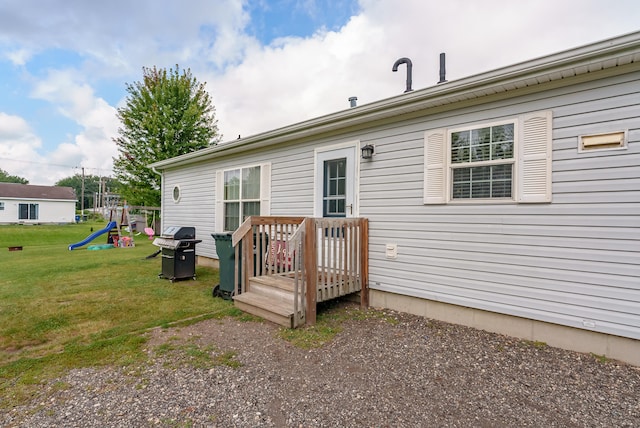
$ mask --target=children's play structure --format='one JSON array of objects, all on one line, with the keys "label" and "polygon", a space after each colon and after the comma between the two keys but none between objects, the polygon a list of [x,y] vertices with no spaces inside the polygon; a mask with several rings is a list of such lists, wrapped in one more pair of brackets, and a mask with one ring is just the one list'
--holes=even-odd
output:
[{"label": "children's play structure", "polygon": [[147,215],[148,211],[145,210],[145,226],[144,231],[146,235],[147,233],[149,240],[150,240],[154,239],[155,233],[154,229],[155,225],[155,215],[156,210],[153,210],[153,216],[151,222],[151,226],[146,226],[150,223],[147,222]]},{"label": "children's play structure", "polygon": [[111,220],[106,227],[95,232],[91,234],[83,240],[73,244],[69,245],[69,251],[77,248],[83,246],[92,241],[99,236],[109,232],[113,229],[117,227],[117,222]]},{"label": "children's play structure", "polygon": [[[130,223],[129,208],[126,202],[120,208],[117,197],[109,200],[109,222],[104,228],[92,233],[81,241],[69,245],[68,249],[71,250],[84,246],[99,236],[107,233],[107,244],[111,244],[115,247],[134,247],[133,229]],[[115,220],[118,216],[118,213],[120,218],[119,222]]]}]

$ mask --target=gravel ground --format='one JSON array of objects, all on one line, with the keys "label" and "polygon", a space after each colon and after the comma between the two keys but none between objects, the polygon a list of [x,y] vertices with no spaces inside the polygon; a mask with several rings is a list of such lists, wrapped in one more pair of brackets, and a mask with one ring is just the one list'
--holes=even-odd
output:
[{"label": "gravel ground", "polygon": [[[269,323],[243,322],[233,319],[203,321],[189,327],[155,330],[148,335],[149,362],[139,367],[73,370],[64,377],[48,383],[31,403],[0,414],[0,427],[412,427],[640,427],[640,369],[614,361],[601,362],[593,356],[568,351],[415,316],[388,311],[364,318],[344,321],[342,332],[322,347],[309,350],[300,349],[277,336],[279,328]],[[348,303],[343,303],[348,311],[357,311]]]}]

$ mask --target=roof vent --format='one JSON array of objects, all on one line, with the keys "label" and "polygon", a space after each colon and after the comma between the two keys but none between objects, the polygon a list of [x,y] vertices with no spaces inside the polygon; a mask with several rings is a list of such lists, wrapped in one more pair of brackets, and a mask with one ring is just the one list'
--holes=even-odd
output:
[{"label": "roof vent", "polygon": [[445,76],[446,74],[445,63],[445,53],[440,53],[440,64],[439,75],[440,81],[439,79],[438,84],[444,83],[448,81],[446,80]]},{"label": "roof vent", "polygon": [[398,71],[398,66],[401,64],[406,64],[407,66],[406,90],[403,92],[407,93],[412,91],[412,61],[408,58],[404,57],[397,60],[392,67],[392,71],[394,72]]},{"label": "roof vent", "polygon": [[353,108],[357,106],[357,99],[359,99],[355,96],[351,96],[353,97],[349,97],[348,100],[350,103],[350,107]]}]

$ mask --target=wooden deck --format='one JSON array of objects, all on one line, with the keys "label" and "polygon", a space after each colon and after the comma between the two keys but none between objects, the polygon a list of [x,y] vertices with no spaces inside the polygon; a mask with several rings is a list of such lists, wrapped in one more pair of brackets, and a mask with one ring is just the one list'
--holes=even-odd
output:
[{"label": "wooden deck", "polygon": [[289,328],[315,323],[317,303],[361,291],[361,302],[364,307],[368,305],[367,269],[368,225],[366,219],[327,219],[276,217],[250,217],[233,235],[233,244],[236,248],[236,278],[240,277],[240,287],[235,291],[234,303],[238,308]]}]

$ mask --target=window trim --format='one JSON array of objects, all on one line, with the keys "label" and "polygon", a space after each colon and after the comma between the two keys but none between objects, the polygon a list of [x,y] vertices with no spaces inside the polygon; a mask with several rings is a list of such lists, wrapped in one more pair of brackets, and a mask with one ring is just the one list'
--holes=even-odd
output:
[{"label": "window trim", "polygon": [[[223,192],[222,196],[224,213],[223,220],[223,230],[228,231],[233,231],[224,227],[227,218],[226,211],[227,204],[238,204],[238,227],[241,225],[245,216],[244,209],[244,203],[260,203],[260,187],[258,190],[258,198],[243,198],[244,188],[243,189],[244,178],[244,172],[248,170],[258,168],[258,174],[262,174],[262,169],[260,165],[254,165],[252,166],[246,166],[237,168],[229,169],[223,171]],[[237,172],[238,180],[238,197],[233,199],[226,199],[226,177],[227,173],[234,173]],[[261,177],[258,184],[261,188]]]},{"label": "window trim", "polygon": [[[18,220],[20,221],[39,220],[39,203],[18,203]],[[27,218],[21,218],[21,213],[23,204],[27,206]],[[32,208],[34,209],[32,212]]]},{"label": "window trim", "polygon": [[[182,193],[181,189],[179,185],[175,185],[172,189],[172,199],[175,204],[179,203],[182,197]],[[176,189],[178,193],[178,194],[177,198],[176,196]]]},{"label": "window trim", "polygon": [[[517,117],[511,117],[489,122],[478,122],[467,124],[454,128],[447,129],[445,146],[446,156],[446,183],[445,191],[447,204],[492,203],[515,203],[517,199],[518,160],[519,134],[519,121]],[[473,162],[468,162],[460,164],[453,164],[451,156],[452,134],[456,132],[467,131],[483,128],[498,126],[508,124],[513,124],[513,157],[506,159],[502,159]],[[511,181],[511,197],[505,198],[453,198],[453,170],[457,169],[499,165],[504,165],[509,164],[513,165]]]},{"label": "window trim", "polygon": [[[270,214],[271,163],[260,163],[256,164],[245,164],[216,170],[216,193],[215,200],[216,204],[215,213],[215,231],[219,233],[228,232],[234,232],[231,230],[225,230],[225,204],[229,202],[237,202],[240,204],[239,211],[240,215],[239,224],[242,224],[242,202],[259,202],[260,206],[260,216],[266,216]],[[259,199],[242,199],[241,188],[239,190],[240,199],[236,200],[224,200],[224,177],[226,172],[233,171],[239,171],[241,178],[243,170],[256,167],[260,167],[260,192]]]}]

